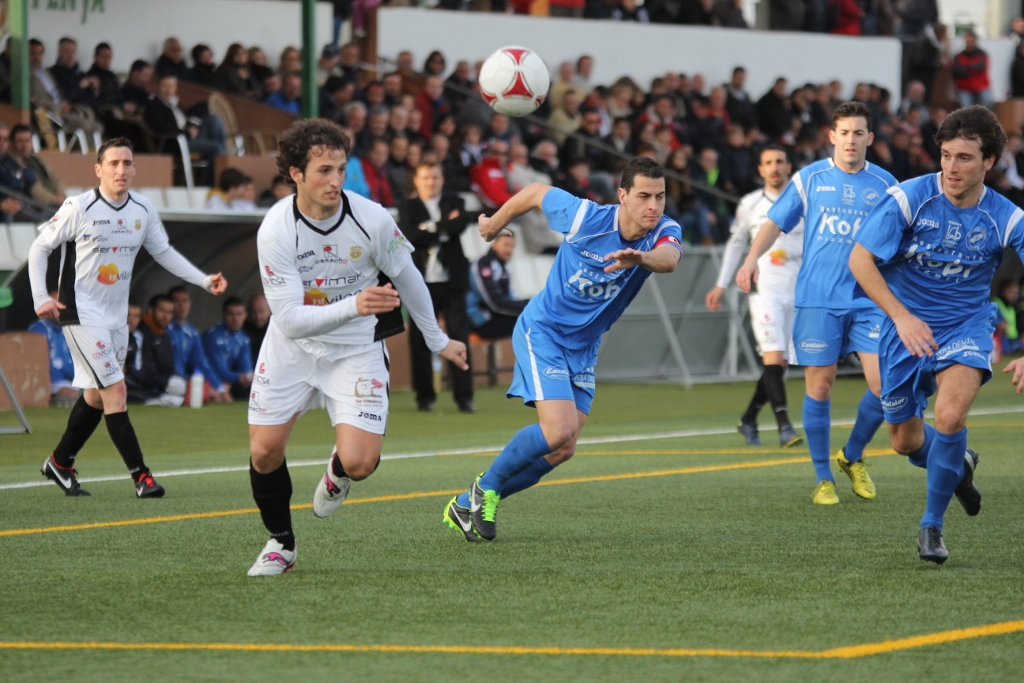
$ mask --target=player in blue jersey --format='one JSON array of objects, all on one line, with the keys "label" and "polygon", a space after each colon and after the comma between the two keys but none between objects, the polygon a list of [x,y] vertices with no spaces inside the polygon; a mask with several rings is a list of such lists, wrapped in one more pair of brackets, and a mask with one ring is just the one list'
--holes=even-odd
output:
[{"label": "player in blue jersey", "polygon": [[839,502],[830,466],[830,398],[839,359],[852,352],[858,353],[869,388],[860,401],[857,418],[847,443],[837,457],[837,465],[851,480],[853,491],[862,498],[874,499],[877,492],[862,460],[864,450],[884,420],[881,403],[877,353],[879,332],[884,315],[870,300],[854,298],[855,281],[847,266],[854,239],[866,218],[896,180],[887,172],[865,161],[866,153],[873,140],[871,112],[860,102],[846,102],[835,109],[830,139],[834,147],[834,157],[811,164],[798,172],[768,213],[768,220],[757,235],[735,281],[747,293],[758,276],[758,260],[771,246],[782,231],[791,232],[806,219],[803,261],[797,277],[793,337],[798,365],[805,367],[806,392],[803,404],[803,426],[818,481],[811,500],[816,504],[835,504]]},{"label": "player in blue jersey", "polygon": [[540,422],[521,429],[467,491],[452,499],[445,508],[444,522],[463,533],[467,541],[492,541],[496,535],[496,511],[500,500],[534,485],[556,466],[571,458],[593,402],[597,354],[602,334],[608,330],[635,297],[651,272],[673,272],[681,256],[681,229],[677,222],[663,215],[665,203],[664,169],[648,157],[632,159],[622,174],[618,205],[602,206],[547,185],[533,183],[511,198],[492,218],[480,217],[479,230],[484,239],[491,242],[511,220],[537,207],[543,210],[552,228],[566,235],[543,290],[529,302],[512,333],[516,360],[513,383],[507,393],[536,408]]},{"label": "player in blue jersey", "polygon": [[[981,494],[972,481],[979,456],[967,447],[966,417],[980,386],[991,378],[990,355],[993,345],[994,315],[988,302],[992,280],[1007,246],[1024,256],[1024,211],[984,186],[985,174],[1001,156],[1007,139],[995,116],[985,107],[973,106],[953,111],[938,129],[935,139],[941,150],[941,172],[908,181],[890,189],[857,236],[849,265],[862,290],[887,313],[879,343],[883,406],[893,448],[919,467],[927,467],[927,502],[917,541],[920,559],[942,564],[949,556],[942,537],[944,513],[954,493],[969,516],[977,515],[981,506]],[[931,394],[935,394],[935,428],[922,421],[923,412]]]}]

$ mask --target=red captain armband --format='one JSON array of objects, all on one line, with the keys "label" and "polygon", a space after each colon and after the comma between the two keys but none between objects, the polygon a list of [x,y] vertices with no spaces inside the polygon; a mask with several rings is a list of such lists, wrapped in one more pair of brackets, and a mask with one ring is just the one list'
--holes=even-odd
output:
[{"label": "red captain armband", "polygon": [[679,240],[675,237],[671,235],[667,235],[658,239],[653,248],[656,248],[661,245],[666,243],[671,244],[681,249],[681,244]]}]

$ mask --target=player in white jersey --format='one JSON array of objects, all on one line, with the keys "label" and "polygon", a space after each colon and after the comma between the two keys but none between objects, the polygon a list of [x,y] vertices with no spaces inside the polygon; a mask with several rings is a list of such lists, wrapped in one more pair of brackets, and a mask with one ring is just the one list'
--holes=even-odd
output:
[{"label": "player in white jersey", "polygon": [[[803,250],[803,225],[790,232],[781,234],[769,251],[758,260],[761,274],[756,290],[748,294],[751,322],[764,363],[764,369],[746,412],[741,416],[738,431],[745,437],[747,445],[761,445],[756,418],[764,404],[770,402],[778,424],[780,447],[791,447],[800,444],[803,440],[789,421],[784,376],[788,363],[796,360],[791,350],[795,287]],[[716,285],[706,295],[705,304],[710,311],[721,309],[721,300],[750,243],[767,219],[767,213],[789,181],[791,170],[786,151],[781,145],[770,144],[761,151],[758,170],[764,181],[764,188],[747,194],[740,200]]]},{"label": "player in white jersey", "polygon": [[280,575],[295,566],[296,548],[290,515],[291,483],[285,456],[288,435],[297,420],[322,391],[336,437],[336,446],[313,496],[313,515],[326,518],[341,506],[353,481],[367,478],[378,466],[388,414],[389,384],[387,349],[382,338],[402,331],[399,294],[433,352],[467,370],[465,345],[448,337],[438,329],[428,289],[411,258],[412,248],[384,207],[342,189],[351,144],[345,130],[326,120],[316,119],[297,122],[280,138],[278,168],[296,187],[296,194],[278,202],[269,210],[258,232],[257,247],[263,287],[272,315],[259,355],[249,400],[252,493],[271,537],[247,573],[251,576]]},{"label": "player in white jersey", "polygon": [[[113,441],[134,479],[137,497],[161,497],[166,490],[154,480],[144,462],[142,452],[127,413],[127,391],[122,370],[128,341],[128,297],[134,262],[140,248],[145,248],[156,262],[175,275],[216,295],[224,292],[228,282],[219,274],[206,276],[172,247],[155,209],[146,198],[129,192],[135,172],[131,142],[123,137],[106,141],[99,149],[95,169],[100,187],[66,200],[53,218],[43,225],[28,254],[28,265],[31,286],[38,318],[58,320],[73,356],[75,372],[73,386],[86,390],[72,409],[62,440],[42,465],[42,474],[53,481],[69,496],[89,495],[78,482],[74,465],[76,456],[103,418]],[[47,295],[46,278],[48,256],[56,249],[62,250],[57,301]]]}]

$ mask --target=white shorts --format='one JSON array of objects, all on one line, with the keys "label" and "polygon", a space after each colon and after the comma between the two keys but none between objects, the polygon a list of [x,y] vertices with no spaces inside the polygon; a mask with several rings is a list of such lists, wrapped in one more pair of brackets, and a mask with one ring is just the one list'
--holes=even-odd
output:
[{"label": "white shorts", "polygon": [[389,404],[389,361],[384,341],[363,345],[337,345],[307,340],[291,340],[271,324],[261,347],[249,395],[249,425],[280,425],[314,407],[318,400],[318,391],[324,394],[332,426],[347,424],[373,434],[385,434]]},{"label": "white shorts", "polygon": [[761,293],[751,293],[748,298],[752,326],[758,346],[758,350],[761,355],[767,352],[783,352],[787,362],[795,362],[796,356],[792,341],[792,334],[795,311],[794,300],[781,298]]},{"label": "white shorts", "polygon": [[99,389],[109,387],[123,380],[124,376],[122,368],[126,358],[128,335],[128,325],[111,330],[102,327],[75,325],[62,326],[62,330],[73,358],[75,373],[72,386],[82,389]]}]

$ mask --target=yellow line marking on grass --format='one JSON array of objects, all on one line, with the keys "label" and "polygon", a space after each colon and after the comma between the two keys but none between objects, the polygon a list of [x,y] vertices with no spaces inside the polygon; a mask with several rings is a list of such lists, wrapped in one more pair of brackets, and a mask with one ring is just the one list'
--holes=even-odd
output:
[{"label": "yellow line marking on grass", "polygon": [[[560,479],[539,482],[537,486],[546,486],[609,481],[744,469],[792,464],[811,461],[806,455],[767,460],[629,473]],[[96,529],[213,518],[258,513],[258,508],[241,508],[237,509],[113,521],[35,528],[0,530],[0,537]],[[447,490],[386,495],[345,500],[345,505],[379,502],[385,502],[454,495],[461,493],[463,489]],[[875,457],[895,454],[890,449],[866,449],[865,457]],[[292,510],[310,509],[312,504],[291,505]]]},{"label": "yellow line marking on grass", "polygon": [[214,643],[165,643],[69,642],[0,641],[0,649],[41,650],[153,650],[176,651],[190,650],[260,652],[353,652],[376,653],[545,655],[570,656],[717,657],[800,659],[850,659],[976,638],[1014,633],[1024,631],[1024,619],[946,631],[905,638],[818,651],[808,650],[741,650],[710,648],[664,648],[563,647],[491,646],[354,644]]}]

